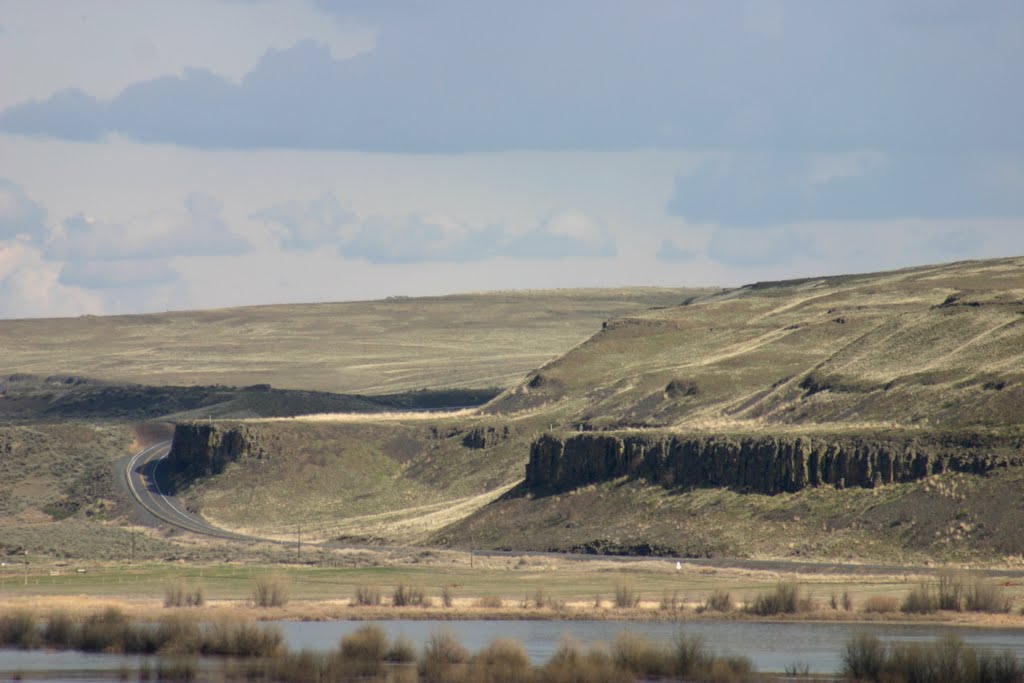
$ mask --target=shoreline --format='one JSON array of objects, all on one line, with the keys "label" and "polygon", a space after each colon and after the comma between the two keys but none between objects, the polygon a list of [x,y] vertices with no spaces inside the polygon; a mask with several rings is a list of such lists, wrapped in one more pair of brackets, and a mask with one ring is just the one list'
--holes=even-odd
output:
[{"label": "shoreline", "polygon": [[409,621],[592,621],[615,622],[624,624],[652,622],[674,623],[723,622],[746,622],[772,624],[803,623],[862,625],[922,625],[980,629],[1024,630],[1024,616],[1017,613],[985,613],[942,611],[929,614],[882,613],[821,609],[769,616],[753,614],[738,608],[728,612],[698,611],[689,605],[675,610],[666,610],[645,606],[634,608],[590,607],[568,604],[562,608],[524,608],[519,606],[484,608],[456,603],[449,607],[351,606],[348,601],[328,600],[296,600],[283,607],[256,607],[244,600],[213,600],[200,607],[164,607],[161,601],[151,599],[99,598],[83,595],[43,596],[0,597],[0,612],[26,611],[38,616],[60,613],[80,617],[114,607],[135,620],[152,621],[168,615],[188,615],[205,622],[230,617],[255,622],[280,621],[305,622],[338,621],[365,622],[402,620]]}]

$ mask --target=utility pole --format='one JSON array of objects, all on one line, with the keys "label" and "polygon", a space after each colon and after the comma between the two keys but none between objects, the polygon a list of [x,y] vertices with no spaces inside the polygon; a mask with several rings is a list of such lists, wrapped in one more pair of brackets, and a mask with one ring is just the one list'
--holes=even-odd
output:
[{"label": "utility pole", "polygon": [[301,562],[301,525],[297,525],[297,560]]}]

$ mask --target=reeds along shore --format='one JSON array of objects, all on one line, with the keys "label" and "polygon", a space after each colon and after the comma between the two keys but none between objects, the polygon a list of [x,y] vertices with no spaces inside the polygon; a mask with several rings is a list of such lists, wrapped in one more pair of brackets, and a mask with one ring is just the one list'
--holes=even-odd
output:
[{"label": "reeds along shore", "polygon": [[[746,657],[724,657],[713,653],[699,636],[679,635],[673,643],[654,643],[625,630],[610,645],[585,648],[567,639],[544,665],[532,664],[522,643],[511,639],[499,639],[472,655],[449,632],[436,630],[420,652],[405,638],[391,640],[379,625],[370,623],[342,638],[337,648],[328,652],[290,651],[279,628],[235,618],[204,622],[192,614],[167,614],[155,623],[136,623],[113,607],[76,620],[60,612],[40,619],[26,610],[0,615],[0,647],[72,649],[90,652],[163,655],[154,674],[160,680],[194,680],[198,670],[194,655],[228,655],[218,676],[226,680],[319,682],[362,680],[405,682],[503,683],[621,682],[634,681],[745,681],[760,678]],[[950,635],[932,643],[885,643],[867,632],[851,638],[842,654],[842,669],[834,674],[841,679],[863,681],[961,683],[1024,683],[1024,664],[1012,654],[981,651]],[[154,675],[145,661],[138,672],[140,680]]]}]

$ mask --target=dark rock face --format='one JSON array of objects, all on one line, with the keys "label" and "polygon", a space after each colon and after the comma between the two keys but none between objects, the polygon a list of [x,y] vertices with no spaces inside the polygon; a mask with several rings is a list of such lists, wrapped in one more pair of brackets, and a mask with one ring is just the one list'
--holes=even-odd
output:
[{"label": "dark rock face", "polygon": [[490,447],[508,439],[512,436],[512,432],[508,426],[498,427],[489,426],[487,427],[477,427],[469,431],[463,436],[462,443],[465,447],[473,449],[482,449]]},{"label": "dark rock face", "polygon": [[224,426],[198,422],[176,424],[170,452],[166,461],[176,488],[184,487],[196,479],[221,473],[228,463],[247,457],[264,458],[269,456],[266,439],[258,429],[245,425]]},{"label": "dark rock face", "polygon": [[744,437],[584,433],[564,438],[546,434],[534,442],[526,469],[526,487],[536,492],[558,492],[625,476],[673,487],[727,487],[742,491],[770,494],[797,491],[808,486],[865,487],[916,480],[948,470],[981,474],[996,467],[1024,465],[1024,452],[1011,441],[975,437],[946,438],[892,437],[852,437],[752,436]]}]

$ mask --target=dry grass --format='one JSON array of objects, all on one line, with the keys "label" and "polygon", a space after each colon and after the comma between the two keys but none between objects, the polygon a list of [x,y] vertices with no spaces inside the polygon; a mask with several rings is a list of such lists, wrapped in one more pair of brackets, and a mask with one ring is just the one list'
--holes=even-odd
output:
[{"label": "dry grass", "polygon": [[[61,372],[115,381],[173,385],[218,384],[244,386],[265,383],[278,387],[354,393],[387,393],[429,387],[488,387],[509,385],[531,370],[589,337],[609,317],[639,312],[651,306],[676,304],[688,295],[687,290],[639,289],[511,292],[365,302],[269,306],[114,317],[0,321],[0,348],[5,349],[0,375],[23,372],[45,375]],[[202,329],[202,344],[196,344],[196,329]]]}]

